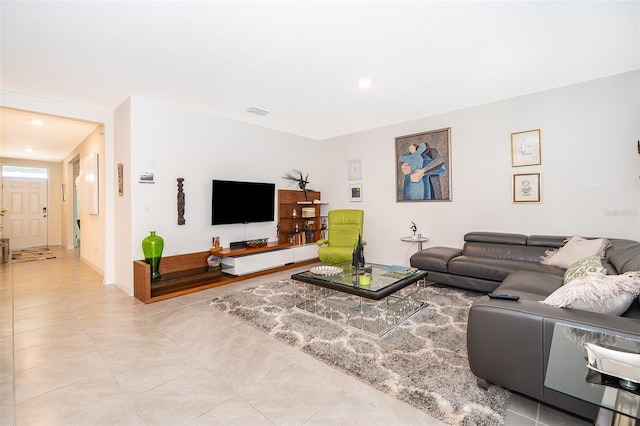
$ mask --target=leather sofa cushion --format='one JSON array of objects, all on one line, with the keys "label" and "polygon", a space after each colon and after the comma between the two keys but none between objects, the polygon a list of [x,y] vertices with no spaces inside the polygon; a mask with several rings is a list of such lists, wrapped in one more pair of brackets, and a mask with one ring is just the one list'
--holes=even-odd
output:
[{"label": "leather sofa cushion", "polygon": [[640,319],[640,296],[638,296],[637,300],[636,298],[636,303],[632,303],[630,307],[622,316],[631,318]]},{"label": "leather sofa cushion", "polygon": [[465,256],[473,257],[492,258],[497,259],[522,261],[525,259],[526,247],[525,245],[502,244],[496,244],[484,242],[465,242],[462,254]]},{"label": "leather sofa cushion", "polygon": [[449,273],[457,275],[486,279],[496,281],[501,281],[506,278],[509,274],[524,267],[524,262],[520,261],[488,258],[484,257],[462,255],[452,260],[449,264]]},{"label": "leather sofa cushion", "polygon": [[[518,295],[523,299],[537,301],[543,300],[556,290],[562,286],[563,279],[559,275],[529,271],[517,271],[507,276],[495,291],[499,293]],[[636,300],[622,316],[628,318],[640,319],[640,295]],[[557,308],[561,310],[566,308]]]},{"label": "leather sofa cushion", "polygon": [[496,244],[526,245],[527,241],[527,236],[522,234],[489,232],[470,232],[464,235],[464,240],[468,242],[480,242]]},{"label": "leather sofa cushion", "polygon": [[452,260],[449,264],[449,273],[457,275],[461,275],[469,277],[481,278],[496,281],[501,281],[506,278],[509,274],[523,267],[525,262],[510,260],[487,258],[482,258],[475,256],[469,256],[463,255]]},{"label": "leather sofa cushion", "polygon": [[450,260],[460,255],[461,251],[460,249],[445,247],[430,247],[430,248],[414,253],[410,258],[410,264],[411,266],[422,270],[444,272],[444,273],[448,272],[448,264]]},{"label": "leather sofa cushion", "polygon": [[602,259],[602,264],[607,270],[607,274],[610,275],[618,275],[619,273],[617,269],[608,261],[608,258],[604,258],[606,259]]},{"label": "leather sofa cushion", "polygon": [[617,270],[620,274],[631,271],[640,271],[640,242],[630,240],[616,239],[610,239],[611,245],[606,252],[607,259]]},{"label": "leather sofa cushion", "polygon": [[498,288],[495,292],[517,295],[524,299],[538,301],[544,300],[548,296],[563,285],[563,276],[555,274],[536,271],[521,271],[514,272],[507,277]]},{"label": "leather sofa cushion", "polygon": [[527,238],[527,245],[532,246],[539,246],[553,249],[561,247],[564,243],[564,242],[568,237],[559,236],[539,235],[532,235]]},{"label": "leather sofa cushion", "polygon": [[522,270],[527,271],[548,273],[559,276],[561,281],[564,273],[563,269],[537,263],[514,260],[498,259],[463,255],[452,259],[449,263],[449,273],[456,275],[461,275],[497,281],[502,281],[511,273]]},{"label": "leather sofa cushion", "polygon": [[548,250],[554,250],[556,247],[548,246],[527,246],[525,256],[525,260],[529,262],[533,262],[540,263],[541,259],[545,255]]}]

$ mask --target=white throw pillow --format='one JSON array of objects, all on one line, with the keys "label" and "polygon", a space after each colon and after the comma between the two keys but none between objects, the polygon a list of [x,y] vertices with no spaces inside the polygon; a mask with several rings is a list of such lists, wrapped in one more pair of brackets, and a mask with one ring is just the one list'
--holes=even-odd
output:
[{"label": "white throw pillow", "polygon": [[619,275],[605,275],[598,273],[589,273],[583,277],[577,278],[555,291],[540,303],[558,307],[565,307],[612,315],[622,315],[629,307],[633,301],[640,293],[640,272],[635,271]]},{"label": "white throw pillow", "polygon": [[586,257],[592,256],[596,256],[603,258],[606,250],[610,245],[609,240],[604,238],[592,239],[587,239],[577,236],[572,236],[560,249],[548,251],[545,256],[541,258],[541,263],[567,269],[576,262]]}]

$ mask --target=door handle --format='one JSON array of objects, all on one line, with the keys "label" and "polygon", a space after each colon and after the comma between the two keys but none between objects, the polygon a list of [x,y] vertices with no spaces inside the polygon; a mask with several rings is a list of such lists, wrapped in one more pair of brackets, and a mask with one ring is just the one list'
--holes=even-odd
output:
[{"label": "door handle", "polygon": [[47,217],[47,207],[43,207],[42,210],[43,217]]}]

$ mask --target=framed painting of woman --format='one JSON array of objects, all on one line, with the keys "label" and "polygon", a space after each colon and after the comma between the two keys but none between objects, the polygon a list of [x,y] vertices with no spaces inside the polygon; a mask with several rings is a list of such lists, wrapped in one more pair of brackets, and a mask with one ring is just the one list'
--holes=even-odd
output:
[{"label": "framed painting of woman", "polygon": [[395,138],[396,160],[396,202],[417,201],[452,201],[451,186],[450,135],[451,128],[447,128],[403,136]]}]

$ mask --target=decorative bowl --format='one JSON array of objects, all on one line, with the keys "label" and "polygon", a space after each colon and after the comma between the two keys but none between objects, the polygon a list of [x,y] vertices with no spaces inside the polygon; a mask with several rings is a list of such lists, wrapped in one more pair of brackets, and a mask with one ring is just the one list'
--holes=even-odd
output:
[{"label": "decorative bowl", "polygon": [[616,377],[621,380],[621,385],[626,388],[636,389],[640,383],[640,354],[620,351],[603,347],[588,342],[584,344],[587,354],[587,367],[597,372]]},{"label": "decorative bowl", "polygon": [[207,259],[207,263],[209,267],[209,270],[213,270],[220,267],[222,259],[220,257],[213,255],[209,255]]},{"label": "decorative bowl", "polygon": [[260,239],[248,240],[244,241],[244,243],[247,247],[252,248],[265,247],[268,243],[269,238],[262,238]]},{"label": "decorative bowl", "polygon": [[310,269],[311,274],[329,276],[341,274],[343,271],[343,269],[339,267],[335,266],[325,265],[321,265],[323,266],[317,266]]}]

